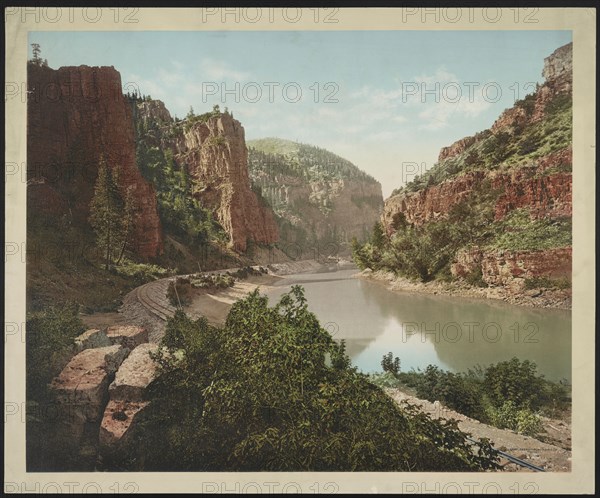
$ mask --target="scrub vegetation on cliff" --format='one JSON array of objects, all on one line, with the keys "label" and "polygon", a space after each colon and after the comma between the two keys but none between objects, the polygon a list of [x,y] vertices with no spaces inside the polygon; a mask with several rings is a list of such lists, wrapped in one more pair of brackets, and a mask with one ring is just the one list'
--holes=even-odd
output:
[{"label": "scrub vegetation on cliff", "polygon": [[[416,178],[405,186],[392,192],[392,196],[408,192],[415,192],[430,186],[437,185],[456,176],[473,171],[498,171],[530,165],[540,158],[570,146],[572,141],[572,96],[568,94],[561,94],[552,99],[545,107],[543,119],[533,123],[516,124],[511,130],[500,131],[496,133],[486,130],[474,136],[473,143],[458,155],[439,161],[429,170]],[[530,119],[535,101],[535,94],[531,94],[524,99],[515,103],[515,108],[524,110],[526,120]],[[545,170],[544,174],[571,171],[571,164],[563,163],[550,170]]]}]

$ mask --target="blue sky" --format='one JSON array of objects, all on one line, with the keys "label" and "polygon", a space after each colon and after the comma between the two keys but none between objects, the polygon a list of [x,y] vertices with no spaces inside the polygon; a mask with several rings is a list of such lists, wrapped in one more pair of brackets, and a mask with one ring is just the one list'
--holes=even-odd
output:
[{"label": "blue sky", "polygon": [[381,182],[385,196],[409,179],[415,168],[407,163],[418,163],[419,169],[432,167],[440,149],[458,139],[489,127],[503,110],[532,91],[534,82],[542,82],[543,59],[572,39],[571,31],[288,31],[275,32],[196,31],[192,32],[31,32],[28,41],[41,44],[42,54],[52,68],[69,65],[114,66],[121,73],[123,85],[164,101],[171,114],[184,117],[192,105],[197,114],[210,110],[215,103],[228,108],[245,127],[247,139],[275,136],[324,147],[350,160]]}]

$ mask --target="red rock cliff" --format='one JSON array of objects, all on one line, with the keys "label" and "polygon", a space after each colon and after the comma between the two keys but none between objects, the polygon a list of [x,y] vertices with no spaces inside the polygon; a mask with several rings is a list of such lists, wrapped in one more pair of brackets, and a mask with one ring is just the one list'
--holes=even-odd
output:
[{"label": "red rock cliff", "polygon": [[120,186],[124,192],[131,187],[138,208],[136,216],[134,246],[141,257],[152,258],[162,252],[162,239],[154,189],[144,180],[136,166],[134,128],[131,108],[122,93],[120,74],[112,67],[62,67],[57,70],[30,64],[28,68],[28,138],[27,145],[28,177],[28,210],[51,215],[69,214],[77,224],[86,224],[100,160],[103,156],[108,166],[118,171]]},{"label": "red rock cliff", "polygon": [[278,241],[278,230],[272,210],[267,206],[261,204],[251,188],[248,170],[248,154],[243,126],[228,113],[224,113],[219,116],[210,117],[205,123],[197,122],[176,139],[176,159],[185,164],[196,185],[194,196],[201,200],[203,205],[212,209],[217,219],[229,235],[231,246],[237,251],[244,252],[247,248],[247,242],[251,240],[261,244],[269,244]]},{"label": "red rock cliff", "polygon": [[[410,223],[419,224],[445,217],[453,206],[468,197],[474,188],[485,178],[490,178],[492,187],[502,192],[495,205],[496,219],[500,220],[512,209],[529,207],[532,218],[572,216],[572,182],[570,170],[572,162],[572,150],[570,146],[552,152],[514,168],[488,171],[476,170],[454,176],[437,185],[428,186],[415,192],[402,192],[386,200],[382,220],[389,234],[393,233],[393,221],[396,214],[402,212]],[[489,136],[504,132],[512,136],[516,129],[532,125],[544,118],[547,105],[559,95],[569,95],[572,90],[572,44],[566,44],[545,59],[542,75],[547,79],[532,96],[530,112],[518,105],[504,111],[489,130],[459,140],[440,151],[438,165],[445,165],[445,161],[452,160]]]}]

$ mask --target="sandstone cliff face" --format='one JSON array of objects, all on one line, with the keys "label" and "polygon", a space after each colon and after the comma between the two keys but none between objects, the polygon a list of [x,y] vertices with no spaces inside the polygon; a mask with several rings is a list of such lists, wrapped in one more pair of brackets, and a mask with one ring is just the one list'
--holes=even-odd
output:
[{"label": "sandstone cliff face", "polygon": [[418,225],[447,216],[453,206],[468,198],[474,189],[486,178],[490,178],[492,187],[500,193],[495,206],[495,220],[501,220],[513,209],[525,207],[529,208],[532,219],[548,217],[554,218],[572,215],[572,174],[567,172],[547,174],[549,168],[572,164],[572,149],[567,148],[538,159],[532,166],[507,172],[494,172],[488,173],[480,171],[470,172],[436,185],[414,193],[395,195],[386,200],[382,217],[382,221],[389,234],[393,233],[393,222],[395,214],[403,212],[408,222]]},{"label": "sandstone cliff face", "polygon": [[135,219],[134,246],[140,257],[153,258],[162,251],[161,227],[156,207],[154,188],[144,180],[136,166],[134,130],[131,108],[122,93],[120,74],[112,67],[62,67],[57,70],[30,64],[28,68],[28,134],[27,149],[28,171],[28,209],[34,214],[67,215],[77,224],[86,224],[100,160],[104,158],[108,166],[118,171],[120,186],[124,192],[131,188],[138,208]]},{"label": "sandstone cliff face", "polygon": [[565,278],[571,280],[572,247],[548,249],[543,251],[521,251],[487,250],[477,247],[472,247],[458,252],[455,263],[451,267],[452,274],[457,277],[466,277],[479,268],[481,269],[482,278],[488,285],[508,287],[515,292],[520,292],[524,290],[525,280],[537,277],[544,277],[554,279]]},{"label": "sandstone cliff face", "polygon": [[247,242],[251,240],[261,244],[270,244],[278,241],[278,230],[271,209],[260,203],[256,195],[251,189],[248,171],[248,153],[245,141],[244,127],[228,113],[209,118],[206,122],[196,122],[188,130],[177,136],[173,145],[176,160],[185,165],[196,186],[194,196],[200,200],[203,206],[211,208],[219,222],[230,236],[230,243],[234,250],[244,252],[247,248]]}]

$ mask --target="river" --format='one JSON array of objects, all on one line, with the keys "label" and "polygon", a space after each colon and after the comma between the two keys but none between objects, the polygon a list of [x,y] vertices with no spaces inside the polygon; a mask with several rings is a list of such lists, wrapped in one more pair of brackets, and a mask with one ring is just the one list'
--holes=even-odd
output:
[{"label": "river", "polygon": [[359,270],[351,269],[334,272],[288,276],[267,293],[273,305],[282,294],[290,290],[291,285],[298,284],[304,286],[309,308],[336,340],[345,339],[348,353],[354,366],[366,373],[381,371],[380,363],[383,355],[390,351],[401,359],[401,370],[424,369],[429,363],[454,372],[464,371],[476,365],[484,366],[514,357],[532,360],[537,364],[537,371],[550,380],[571,379],[571,312],[566,310],[525,308],[511,305],[498,301],[460,298],[447,296],[391,292],[379,283],[352,277]]}]

